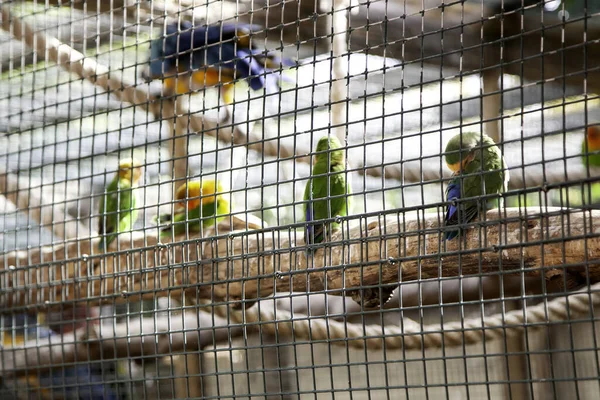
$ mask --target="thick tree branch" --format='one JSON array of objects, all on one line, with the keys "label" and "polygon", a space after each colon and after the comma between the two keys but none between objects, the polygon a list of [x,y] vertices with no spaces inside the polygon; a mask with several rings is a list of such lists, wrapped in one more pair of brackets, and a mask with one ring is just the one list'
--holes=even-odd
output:
[{"label": "thick tree branch", "polygon": [[235,223],[233,229],[219,226],[219,234],[231,230],[236,232],[209,238],[213,233],[208,231],[205,238],[191,237],[189,241],[159,244],[149,232],[134,235],[122,234],[118,243],[120,251],[109,255],[96,255],[90,250],[95,240],[80,241],[35,251],[5,254],[3,268],[0,272],[0,282],[5,289],[0,295],[1,308],[21,305],[38,306],[49,303],[87,299],[92,303],[117,301],[121,297],[151,297],[175,294],[182,290],[189,291],[192,298],[234,301],[253,301],[281,291],[307,292],[327,289],[330,294],[340,295],[346,290],[369,287],[377,288],[383,284],[392,286],[402,282],[445,277],[493,274],[524,274],[530,276],[542,276],[551,281],[565,272],[582,278],[587,266],[592,282],[600,279],[600,269],[594,261],[600,257],[600,239],[596,236],[599,231],[600,212],[562,209],[506,209],[500,217],[497,210],[489,211],[484,222],[469,229],[463,240],[444,242],[438,228],[443,216],[433,213],[388,213],[368,221],[360,217],[343,221],[343,231],[309,255],[304,247],[302,234],[290,228],[243,231],[246,222]]},{"label": "thick tree branch", "polygon": [[[16,251],[4,254],[0,268],[0,311],[20,306],[26,306],[32,309],[59,307],[61,303],[89,299],[89,305],[105,302],[114,303],[116,294],[119,303],[133,296],[137,299],[151,298],[181,294],[184,265],[202,260],[202,248],[195,240],[180,244],[171,244],[169,239],[163,239],[159,242],[156,232],[147,229],[143,232],[122,233],[110,246],[109,251],[116,251],[108,255],[102,254],[98,248],[98,238],[72,240],[63,245],[45,247],[31,251]],[[234,231],[260,229],[267,225],[255,216],[241,216],[235,215],[218,224],[216,231],[214,227],[203,232],[206,239],[216,233],[222,234]],[[187,239],[184,234],[175,238],[175,242]],[[190,234],[190,238],[201,239],[200,234]]]}]

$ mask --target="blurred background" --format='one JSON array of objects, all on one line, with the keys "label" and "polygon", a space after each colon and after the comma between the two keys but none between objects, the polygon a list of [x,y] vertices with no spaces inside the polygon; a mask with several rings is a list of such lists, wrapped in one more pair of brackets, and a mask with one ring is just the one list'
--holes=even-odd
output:
[{"label": "blurred background", "polygon": [[[260,218],[270,227],[291,225],[296,230],[304,220],[302,198],[310,169],[309,156],[320,137],[331,133],[345,139],[352,185],[352,215],[408,208],[425,213],[442,212],[448,170],[441,156],[449,139],[463,130],[484,132],[494,138],[505,155],[511,178],[506,207],[540,206],[577,207],[600,203],[600,190],[591,171],[581,163],[581,145],[586,127],[600,122],[600,2],[588,0],[558,1],[495,0],[255,1],[46,1],[1,1],[4,31],[0,31],[0,247],[2,255],[96,237],[97,206],[121,159],[134,156],[144,164],[139,191],[140,215],[133,229],[141,234],[159,233],[153,218],[172,209],[173,185],[188,177],[215,177],[223,183],[235,215]],[[388,356],[404,360],[389,367],[384,359],[370,364],[366,352],[326,356],[328,346],[305,343],[296,345],[257,334],[237,337],[228,330],[220,342],[213,338],[201,367],[182,364],[181,354],[140,356],[135,359],[99,359],[92,364],[71,362],[58,374],[33,368],[37,381],[0,375],[1,398],[158,398],[193,397],[190,380],[178,382],[185,375],[202,379],[205,398],[262,398],[392,398],[433,395],[438,388],[448,398],[491,398],[520,397],[506,385],[510,346],[495,343],[471,363],[466,351],[412,354],[418,374],[401,351]],[[186,20],[194,24],[251,23],[263,28],[252,36],[260,48],[278,51],[298,64],[281,72],[286,77],[277,93],[250,90],[244,80],[236,84],[234,102],[226,108],[219,103],[217,87],[200,89],[182,99],[187,114],[203,119],[202,131],[190,124],[178,133],[167,115],[150,111],[150,99],[133,104],[56,63],[50,52],[32,48],[13,21],[29,25],[35,35],[56,39],[78,51],[137,90],[145,91],[155,104],[169,103],[159,80],[148,83],[141,76],[149,61],[151,40],[162,35],[167,20]],[[24,306],[3,310],[0,332],[6,349],[30,339],[52,335],[48,328],[67,334],[92,321],[113,330],[112,340],[129,335],[113,327],[140,323],[141,319],[185,314],[186,308],[177,299],[158,297],[151,300],[92,307],[82,317],[66,304],[54,322],[50,312],[42,318]],[[476,318],[523,306],[522,298],[483,304],[477,288],[474,305],[455,299],[452,307],[395,304],[395,312],[370,322],[399,324],[404,312],[419,321]],[[560,398],[575,389],[579,398],[593,398],[600,389],[588,379],[597,379],[598,360],[590,355],[585,389],[570,383],[534,386],[545,379],[560,381],[561,371],[540,379],[530,365],[522,398]],[[351,300],[335,297],[330,306],[321,294],[317,315],[356,306]],[[424,289],[406,284],[396,294],[397,298],[416,296]],[[177,158],[173,134],[185,142],[185,159]],[[551,331],[542,339],[549,347],[562,331]],[[357,393],[345,389],[345,381],[361,382]],[[374,368],[366,379],[352,365]],[[494,366],[477,375],[480,360]],[[396,377],[406,385],[389,394]],[[429,375],[433,391],[421,391]],[[45,392],[39,387],[60,388],[56,393]],[[264,350],[275,342],[275,355]],[[306,294],[294,301],[310,303]],[[455,283],[454,293],[462,290],[462,283]],[[467,370],[476,377],[470,386]],[[442,283],[432,282],[437,294]],[[321,364],[323,375],[312,367]]]}]

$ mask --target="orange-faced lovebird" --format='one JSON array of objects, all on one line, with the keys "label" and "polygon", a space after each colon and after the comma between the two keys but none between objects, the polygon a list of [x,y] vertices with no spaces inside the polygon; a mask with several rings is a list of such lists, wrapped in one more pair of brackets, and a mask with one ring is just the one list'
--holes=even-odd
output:
[{"label": "orange-faced lovebird", "polygon": [[588,165],[592,167],[600,167],[600,124],[595,126],[589,126],[585,137],[582,143],[582,159],[584,166]]},{"label": "orange-faced lovebird", "polygon": [[207,87],[220,85],[223,100],[225,104],[231,104],[233,100],[233,86],[236,80],[247,79],[250,87],[254,90],[265,88],[269,91],[277,90],[282,67],[296,65],[292,61],[263,50],[258,50],[251,41],[250,32],[261,30],[259,26],[242,24],[227,24],[208,26],[195,26],[186,21],[179,24],[175,22],[166,26],[166,35],[151,41],[149,66],[143,74],[145,80],[164,79],[164,85],[169,93],[182,94]]}]

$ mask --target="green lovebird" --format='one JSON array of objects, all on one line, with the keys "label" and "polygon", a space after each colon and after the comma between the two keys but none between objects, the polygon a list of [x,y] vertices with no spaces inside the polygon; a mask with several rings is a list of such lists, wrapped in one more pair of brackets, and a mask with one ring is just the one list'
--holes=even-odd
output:
[{"label": "green lovebird", "polygon": [[[499,149],[491,138],[484,134],[470,132],[455,136],[447,143],[445,159],[448,166],[454,173],[454,177],[446,189],[446,199],[449,203],[446,208],[445,227],[456,227],[445,231],[445,239],[449,240],[460,234],[461,226],[470,222],[479,216],[480,211],[484,212],[488,209],[494,208],[496,200],[491,198],[483,201],[478,201],[478,196],[504,193],[508,189],[509,175],[506,163]],[[455,200],[468,199],[459,203]],[[503,199],[499,199],[501,206]]]},{"label": "green lovebird", "polygon": [[[201,232],[201,225],[205,229],[224,219],[226,215],[231,213],[230,205],[223,195],[223,189],[220,182],[210,179],[203,179],[202,181],[196,180],[190,181],[181,185],[176,192],[175,199],[177,203],[174,215],[166,214],[161,215],[157,220],[161,224],[171,222],[171,225],[161,230],[161,237],[170,237],[172,232],[175,236],[185,233],[187,225],[189,232]],[[215,218],[213,217],[222,215],[222,217]]]},{"label": "green lovebird", "polygon": [[102,250],[105,242],[107,248],[121,232],[131,230],[138,216],[138,211],[136,208],[136,196],[134,190],[142,174],[141,165],[137,160],[131,159],[127,159],[120,162],[118,172],[108,186],[106,187],[104,196],[99,205],[99,214],[98,233],[102,236],[98,248]]},{"label": "green lovebird", "polygon": [[582,143],[582,161],[585,166],[589,165],[591,167],[600,167],[600,126],[589,126],[587,130],[587,134]]},{"label": "green lovebird", "polygon": [[[317,145],[315,160],[311,177],[307,183],[304,194],[304,215],[307,222],[347,215],[347,207],[350,207],[350,201],[347,195],[351,194],[350,183],[346,181],[344,151],[340,149],[341,144],[335,136],[321,138]],[[305,244],[320,243],[340,228],[340,224],[334,222],[327,224],[305,225]],[[328,197],[328,200],[318,200]]]}]

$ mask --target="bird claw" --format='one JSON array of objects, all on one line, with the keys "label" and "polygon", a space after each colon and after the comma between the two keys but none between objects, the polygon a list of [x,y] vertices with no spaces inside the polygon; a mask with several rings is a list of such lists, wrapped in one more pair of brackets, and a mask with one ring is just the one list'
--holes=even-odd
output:
[{"label": "bird claw", "polygon": [[387,287],[381,287],[381,297],[380,295],[379,288],[373,288],[354,290],[348,291],[347,293],[356,303],[360,305],[365,309],[371,309],[378,308],[383,305],[387,303],[391,298],[396,287]]},{"label": "bird claw", "polygon": [[232,309],[236,311],[243,310],[241,309],[247,310],[253,306],[257,303],[257,300],[253,300],[249,301],[248,300],[244,301],[240,299],[241,300],[235,300],[235,301],[231,306]]}]

